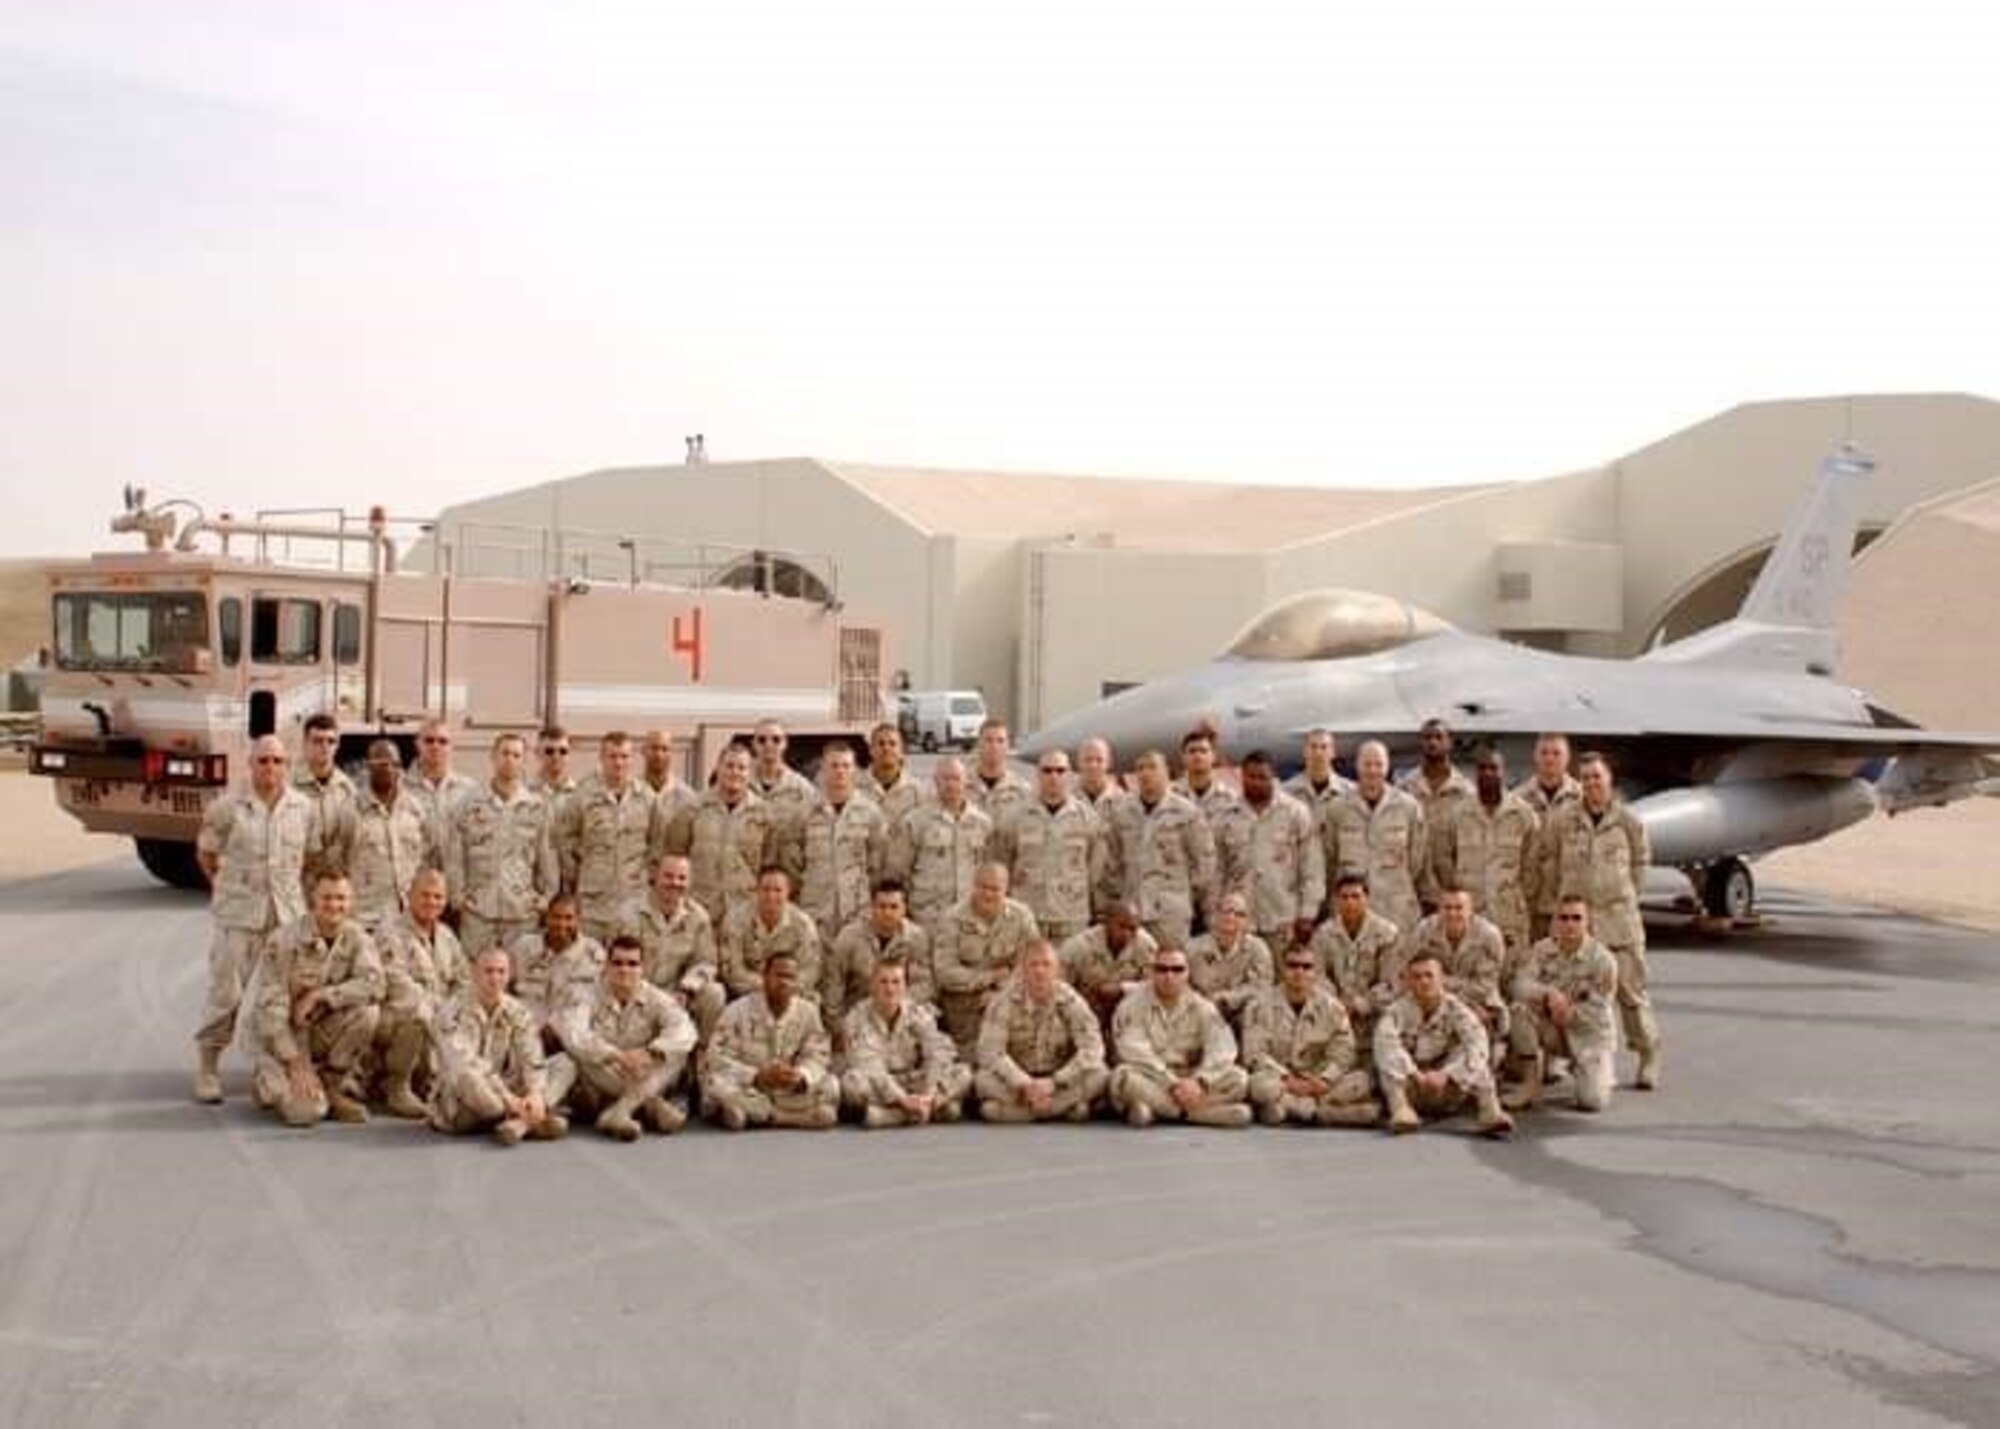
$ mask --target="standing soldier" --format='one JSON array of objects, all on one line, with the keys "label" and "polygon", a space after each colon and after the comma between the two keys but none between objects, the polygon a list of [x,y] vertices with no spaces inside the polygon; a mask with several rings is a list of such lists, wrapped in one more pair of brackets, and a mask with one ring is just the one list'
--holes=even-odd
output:
[{"label": "standing soldier", "polygon": [[1039,756],[1036,797],[1016,803],[994,832],[994,858],[1009,865],[1011,890],[1035,913],[1043,936],[1058,943],[1090,925],[1093,894],[1104,875],[1103,827],[1095,813],[1068,790],[1069,760],[1062,750],[1051,750]]},{"label": "standing soldier", "polygon": [[869,736],[870,764],[860,780],[860,791],[882,809],[892,830],[924,802],[924,791],[919,779],[907,768],[902,734],[894,722],[876,724]]},{"label": "standing soldier", "polygon": [[266,939],[281,926],[305,915],[302,873],[309,849],[318,836],[311,802],[286,782],[286,750],[275,736],[265,735],[251,745],[251,785],[218,798],[207,810],[197,842],[197,860],[211,883],[214,926],[209,955],[208,993],[195,1039],[198,1056],[193,1097],[210,1105],[224,1100],[219,1069],[221,1055],[233,1036],[246,982],[262,958]]},{"label": "standing soldier", "polygon": [[1034,915],[1026,905],[1008,896],[1009,874],[1004,864],[986,863],[977,870],[970,893],[941,919],[933,950],[933,964],[940,1008],[947,1030],[969,1057],[990,1000],[1013,974],[1021,956],[1040,936]]},{"label": "standing soldier", "polygon": [[303,728],[305,762],[293,769],[293,784],[313,805],[319,833],[315,848],[309,851],[304,873],[308,891],[322,872],[348,872],[344,860],[352,837],[357,798],[354,782],[335,763],[340,741],[338,722],[332,714],[317,712],[306,719]]},{"label": "standing soldier", "polygon": [[933,1004],[935,996],[931,942],[925,931],[907,917],[904,888],[898,880],[884,879],[874,886],[867,915],[851,921],[834,942],[826,960],[820,1000],[824,1019],[831,1028],[842,1029],[849,1009],[867,999],[874,969],[884,962],[897,962],[904,968],[904,988],[918,1003]]},{"label": "standing soldier", "polygon": [[1306,806],[1314,821],[1315,836],[1324,844],[1324,828],[1330,806],[1353,785],[1335,770],[1336,740],[1332,731],[1317,728],[1305,736],[1302,751],[1303,767],[1301,772],[1285,783],[1284,790]]},{"label": "standing soldier", "polygon": [[548,725],[538,732],[538,761],[536,774],[529,784],[530,789],[544,798],[552,807],[578,788],[578,782],[569,772],[568,763],[571,752],[571,741],[567,730],[559,725]]},{"label": "standing soldier", "polygon": [[477,781],[452,769],[452,736],[447,722],[433,717],[421,724],[417,740],[417,758],[405,773],[402,792],[415,800],[426,818],[427,862],[443,869],[451,824],[458,803],[478,790]]},{"label": "standing soldier", "polygon": [[791,879],[787,869],[773,865],[758,876],[754,900],[733,912],[723,925],[721,974],[730,999],[738,999],[755,994],[763,985],[763,968],[773,955],[784,954],[794,962],[794,987],[805,989],[808,997],[816,1002],[822,982],[824,953],[820,935],[811,918],[791,900]]},{"label": "standing soldier", "polygon": [[1510,959],[1520,957],[1529,945],[1529,887],[1535,876],[1535,850],[1540,821],[1525,799],[1505,791],[1505,763],[1498,749],[1482,749],[1475,763],[1475,799],[1460,802],[1434,843],[1435,875],[1440,887],[1462,886],[1472,894],[1475,910],[1499,927]]},{"label": "standing soldier", "polygon": [[749,774],[749,787],[766,806],[766,814],[773,831],[774,847],[794,841],[799,823],[819,796],[814,784],[785,761],[789,738],[779,721],[768,719],[757,722],[751,738],[754,761]]},{"label": "standing soldier", "polygon": [[1374,1030],[1374,1066],[1390,1116],[1389,1130],[1398,1136],[1419,1130],[1423,1116],[1448,1117],[1464,1109],[1468,1101],[1476,1107],[1480,1133],[1500,1139],[1513,1132],[1513,1120],[1500,1106],[1490,1065],[1488,1037],[1476,1013],[1445,989],[1442,969],[1434,955],[1417,955],[1405,968],[1405,991],[1382,1015]]},{"label": "standing soldier", "polygon": [[599,775],[563,799],[555,812],[554,836],[564,888],[576,893],[586,933],[602,942],[612,936],[622,924],[630,907],[646,897],[650,881],[650,855],[654,842],[655,801],[649,790],[633,778],[631,739],[624,731],[606,733],[599,742]]},{"label": "standing soldier", "polygon": [[1373,1126],[1380,1120],[1380,1107],[1371,1095],[1372,1083],[1358,1051],[1350,1019],[1335,994],[1319,976],[1319,962],[1308,948],[1296,947],[1286,955],[1280,986],[1265,988],[1244,1016],[1243,1061],[1249,1075],[1248,1095],[1260,1121],[1271,1126],[1290,1121],[1310,1125]]},{"label": "standing soldier", "polygon": [[1184,953],[1164,947],[1154,955],[1150,981],[1121,1002],[1113,1020],[1113,1038],[1116,1060],[1109,1086],[1111,1104],[1132,1126],[1145,1127],[1162,1118],[1218,1127],[1242,1127],[1250,1122],[1247,1074],[1239,1064],[1237,1042],[1216,1006],[1188,988],[1188,963]]},{"label": "standing soldier", "polygon": [[1076,755],[1077,780],[1074,792],[1109,826],[1113,805],[1128,795],[1112,774],[1110,746],[1102,738],[1088,738],[1079,746]]},{"label": "standing soldier", "polygon": [[700,794],[679,777],[675,765],[673,736],[669,730],[659,728],[646,732],[641,743],[642,781],[653,796],[656,814],[656,830],[662,837],[682,811],[693,807],[699,801]]},{"label": "standing soldier", "polygon": [[558,1018],[558,1031],[564,1050],[550,1059],[547,1070],[548,1098],[553,1108],[573,1099],[583,1110],[595,1112],[595,1127],[604,1135],[627,1143],[640,1139],[640,1117],[662,1135],[678,1131],[685,1123],[686,1111],[668,1099],[680,1083],[697,1040],[695,1024],[675,998],[643,977],[643,954],[635,937],[622,933],[613,939],[602,979]]},{"label": "standing soldier", "polygon": [[[1545,827],[1554,811],[1581,798],[1581,785],[1569,771],[1571,748],[1567,736],[1559,733],[1543,733],[1538,737],[1534,751],[1534,772],[1513,791],[1525,801],[1537,817],[1538,827]],[[1549,935],[1550,918],[1561,890],[1535,882],[1530,890],[1529,942],[1538,942]],[[1538,876],[1539,868],[1531,871]]]},{"label": "standing soldier", "polygon": [[1059,979],[1056,952],[1047,941],[1039,938],[1022,954],[1019,973],[997,994],[983,1018],[977,1042],[978,1068],[975,1084],[983,1120],[994,1123],[1019,1123],[1058,1119],[1085,1122],[1108,1083],[1104,1045],[1096,1016],[1080,994]]},{"label": "standing soldier", "polygon": [[1064,979],[1084,996],[1106,1029],[1123,998],[1143,985],[1159,943],[1140,924],[1134,905],[1120,899],[1106,908],[1102,922],[1067,940],[1058,951]]},{"label": "standing soldier", "polygon": [[959,1062],[953,1041],[940,1030],[930,1009],[912,997],[906,985],[905,965],[891,958],[875,963],[869,976],[869,993],[848,1012],[842,1027],[845,1065],[840,1081],[843,1103],[861,1115],[864,1127],[877,1128],[959,1121],[971,1082],[971,1069]]},{"label": "standing soldier", "polygon": [[1609,762],[1602,754],[1587,753],[1577,762],[1581,796],[1576,802],[1556,807],[1543,826],[1538,847],[1539,881],[1564,893],[1579,893],[1589,901],[1590,927],[1615,958],[1619,971],[1617,997],[1625,1041],[1639,1059],[1634,1086],[1642,1091],[1656,1088],[1660,1077],[1661,1037],[1647,993],[1645,934],[1639,903],[1651,856],[1645,827],[1615,794]]},{"label": "standing soldier", "polygon": [[704,792],[694,805],[676,815],[664,842],[666,852],[688,857],[692,894],[718,926],[724,925],[732,912],[752,905],[760,871],[780,853],[766,806],[750,788],[750,754],[734,744],[720,755],[714,788]]},{"label": "standing soldier", "polygon": [[690,872],[688,859],[677,855],[662,857],[655,872],[649,897],[628,912],[627,930],[639,940],[648,981],[679,998],[695,1020],[701,1040],[706,1043],[727,999],[721,980],[718,946],[713,924],[706,910],[689,896]]},{"label": "standing soldier", "polygon": [[290,1126],[312,1126],[329,1115],[344,1123],[365,1123],[369,1117],[353,1078],[372,1045],[385,989],[385,976],[373,940],[349,915],[352,890],[343,874],[325,872],[314,883],[311,913],[287,923],[270,939],[264,956],[257,1019],[259,1054],[256,1081],[257,1101]]},{"label": "standing soldier", "polygon": [[1273,958],[1266,940],[1249,931],[1248,901],[1241,892],[1228,892],[1220,898],[1214,928],[1191,941],[1186,950],[1192,988],[1216,1004],[1234,1029],[1240,1029],[1245,1009],[1274,982]]},{"label": "standing soldier", "polygon": [[1402,935],[1394,923],[1371,910],[1367,875],[1350,870],[1336,877],[1332,914],[1317,930],[1310,947],[1355,1027],[1364,1059],[1370,1054],[1375,1018],[1393,1001],[1400,980]]},{"label": "standing soldier", "polygon": [[1208,821],[1212,831],[1216,821],[1238,800],[1238,794],[1216,776],[1216,754],[1213,731],[1204,724],[1184,735],[1181,746],[1183,777],[1172,786],[1174,791],[1191,801]]},{"label": "standing soldier", "polygon": [[1010,733],[1004,721],[989,717],[979,728],[973,777],[968,783],[967,794],[970,801],[989,815],[997,828],[1016,804],[1028,801],[1034,796],[1031,786],[1010,764]]},{"label": "standing soldier", "polygon": [[847,923],[866,909],[873,884],[881,875],[887,851],[887,821],[880,807],[856,791],[855,754],[850,746],[836,740],[826,747],[821,765],[825,788],[797,824],[791,866],[799,879],[799,904],[816,922],[824,942],[830,946]]},{"label": "standing soldier", "polygon": [[1244,895],[1250,925],[1277,958],[1288,948],[1308,943],[1326,896],[1324,847],[1316,838],[1313,816],[1302,803],[1278,789],[1269,755],[1257,750],[1246,756],[1241,766],[1242,797],[1221,810],[1210,822],[1217,849],[1219,887]]},{"label": "standing soldier", "polygon": [[1185,948],[1196,912],[1206,906],[1216,883],[1216,864],[1213,840],[1206,819],[1189,799],[1168,789],[1166,758],[1157,750],[1142,754],[1135,765],[1138,787],[1136,795],[1120,803],[1114,815],[1111,861],[1118,898],[1133,903],[1145,925],[1163,947]]},{"label": "standing soldier", "polygon": [[759,990],[732,1003],[723,1013],[701,1077],[703,1100],[721,1126],[729,1130],[768,1125],[808,1129],[825,1129],[836,1124],[839,1086],[830,1069],[830,1044],[816,1002],[797,995],[802,970],[792,953],[776,950],[763,962]]},{"label": "standing soldier", "polygon": [[1419,881],[1427,876],[1428,838],[1425,817],[1415,797],[1388,784],[1389,759],[1385,745],[1371,740],[1357,750],[1357,785],[1333,804],[1326,823],[1327,866],[1334,875],[1353,869],[1368,875],[1370,900],[1407,940],[1421,916]]},{"label": "standing soldier", "polygon": [[989,816],[966,801],[964,765],[956,757],[943,759],[934,770],[935,799],[913,810],[892,830],[887,867],[907,885],[912,916],[936,939],[950,910],[971,893],[975,872],[985,862],[993,825]]},{"label": "standing soldier", "polygon": [[430,1109],[414,1089],[420,1074],[427,1073],[438,1018],[444,1006],[463,990],[470,976],[457,937],[442,920],[447,901],[444,875],[435,869],[425,869],[411,882],[406,911],[390,916],[374,932],[386,979],[386,995],[374,1042],[385,1080],[385,1105],[393,1115],[410,1119],[425,1119]]},{"label": "standing soldier", "polygon": [[1619,973],[1614,955],[1589,933],[1587,899],[1574,894],[1559,899],[1551,937],[1537,944],[1513,979],[1510,1051],[1520,1085],[1506,1100],[1510,1109],[1531,1109],[1541,1097],[1547,1059],[1561,1056],[1571,1062],[1576,1108],[1589,1113],[1607,1109],[1615,1079],[1616,1030],[1612,1015]]},{"label": "standing soldier", "polygon": [[492,746],[490,783],[456,802],[450,822],[445,867],[449,892],[460,912],[459,932],[462,942],[475,953],[496,945],[505,946],[534,931],[551,897],[559,890],[560,873],[553,838],[553,811],[543,797],[522,787],[521,776],[526,757],[525,740],[517,733],[502,733]]},{"label": "standing soldier", "polygon": [[492,945],[474,956],[471,986],[446,1007],[439,1020],[440,1074],[430,1123],[436,1131],[463,1134],[489,1128],[503,1146],[515,1146],[525,1137],[555,1141],[568,1133],[567,1121],[551,1109],[547,1097],[546,1064],[536,1019],[507,989],[512,968],[506,949]]},{"label": "standing soldier", "polygon": [[1456,767],[1453,761],[1454,742],[1452,732],[1442,719],[1429,718],[1420,727],[1420,764],[1403,775],[1398,786],[1416,800],[1424,813],[1428,839],[1425,858],[1418,880],[1425,907],[1434,907],[1439,893],[1434,871],[1437,845],[1454,814],[1475,797],[1474,787]]},{"label": "standing soldier", "polygon": [[414,879],[427,865],[429,826],[425,810],[415,798],[403,792],[400,755],[393,741],[378,738],[369,745],[366,760],[368,787],[358,796],[343,862],[353,884],[355,917],[370,931],[404,908]]}]

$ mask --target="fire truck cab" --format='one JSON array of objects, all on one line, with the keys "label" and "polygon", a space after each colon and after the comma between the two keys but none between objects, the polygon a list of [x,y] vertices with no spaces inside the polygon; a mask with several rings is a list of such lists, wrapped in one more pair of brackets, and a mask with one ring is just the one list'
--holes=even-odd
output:
[{"label": "fire truck cab", "polygon": [[[177,516],[181,501],[151,506],[131,488],[112,531],[143,536],[145,549],[50,565],[52,653],[30,770],[53,780],[59,804],[89,829],[132,836],[144,866],[169,884],[201,886],[193,845],[208,803],[246,771],[250,741],[275,733],[296,753],[305,719],[325,711],[340,722],[342,764],[357,764],[371,739],[389,737],[410,757],[418,727],[436,717],[450,724],[465,773],[484,775],[484,751],[498,735],[560,722],[583,744],[611,729],[671,731],[684,766],[679,773],[699,787],[723,746],[769,717],[791,731],[793,760],[808,764],[828,738],[864,736],[885,710],[880,627],[846,621],[835,581],[816,577],[800,597],[769,577],[779,555],[704,547],[666,552],[610,533],[538,532],[512,548],[508,575],[460,575],[475,536],[459,532],[460,549],[428,537],[419,547],[430,569],[402,570],[385,515],[236,519]],[[786,570],[813,560],[832,577],[824,558],[781,558]]]}]

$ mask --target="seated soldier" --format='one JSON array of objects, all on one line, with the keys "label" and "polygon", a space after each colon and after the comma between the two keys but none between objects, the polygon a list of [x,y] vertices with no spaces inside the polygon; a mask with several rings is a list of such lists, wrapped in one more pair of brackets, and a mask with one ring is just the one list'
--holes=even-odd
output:
[{"label": "seated soldier", "polygon": [[731,1000],[756,995],[763,987],[763,965],[772,954],[781,951],[793,958],[797,973],[797,989],[809,1000],[816,1003],[821,991],[824,952],[817,924],[791,899],[792,877],[783,866],[767,865],[757,876],[754,900],[732,910],[724,921],[721,939],[721,976]]},{"label": "seated soldier", "polygon": [[1480,1133],[1495,1138],[1510,1135],[1514,1122],[1499,1105],[1489,1061],[1488,1040],[1480,1018],[1461,1000],[1445,990],[1443,968],[1434,953],[1414,954],[1403,973],[1405,992],[1381,1014],[1374,1031],[1374,1067],[1390,1116],[1390,1132],[1399,1135],[1419,1130],[1423,1116],[1448,1117],[1464,1110],[1468,1102],[1476,1106]]},{"label": "seated soldier", "polygon": [[613,938],[603,979],[587,998],[570,1004],[558,1016],[557,1025],[565,1050],[550,1059],[547,1070],[548,1101],[560,1109],[567,1099],[575,1110],[596,1113],[596,1128],[611,1138],[631,1143],[641,1137],[640,1116],[664,1135],[679,1130],[686,1122],[685,1108],[667,1099],[680,1084],[698,1035],[695,1024],[676,998],[645,979],[643,950],[636,935],[620,934]]},{"label": "seated soldier", "polygon": [[519,939],[511,952],[514,970],[512,992],[527,1008],[541,1030],[545,1051],[554,1052],[561,1044],[554,1027],[557,1019],[571,1004],[588,999],[601,977],[606,954],[599,941],[582,933],[579,906],[573,894],[559,893],[551,899],[544,914],[542,932]]},{"label": "seated soldier", "polygon": [[1275,976],[1270,946],[1250,929],[1248,896],[1240,892],[1228,892],[1217,898],[1216,928],[1193,939],[1186,950],[1190,966],[1191,988],[1214,1003],[1237,1031],[1241,1029],[1245,1010],[1273,985]]},{"label": "seated soldier", "polygon": [[1508,1014],[1501,980],[1506,957],[1504,935],[1496,924],[1474,913],[1471,892],[1459,886],[1442,891],[1436,912],[1419,921],[1412,940],[1414,950],[1436,955],[1445,974],[1445,988],[1479,1014],[1494,1049],[1506,1046]]},{"label": "seated soldier", "polygon": [[1157,946],[1154,936],[1141,926],[1136,906],[1123,900],[1110,903],[1105,909],[1102,922],[1062,942],[1059,952],[1064,979],[1084,996],[1099,1017],[1101,1027],[1108,1027],[1114,1013],[1127,994],[1144,986]]},{"label": "seated soldier", "polygon": [[1616,1046],[1615,999],[1618,971],[1615,957],[1588,932],[1588,900],[1574,895],[1559,899],[1551,924],[1552,936],[1533,946],[1514,979],[1510,1052],[1520,1086],[1506,1098],[1512,1109],[1532,1108],[1541,1096],[1547,1058],[1564,1057],[1571,1061],[1576,1109],[1595,1113],[1608,1107],[1613,1084]]},{"label": "seated soldier", "polygon": [[281,927],[264,949],[257,1020],[258,1060],[255,1085],[258,1103],[274,1111],[288,1126],[312,1126],[329,1115],[345,1123],[366,1123],[368,1116],[355,1079],[374,1038],[387,981],[374,942],[350,916],[352,886],[343,874],[323,871],[314,881],[311,912]]},{"label": "seated soldier", "polygon": [[847,1011],[870,998],[873,968],[881,961],[896,961],[904,966],[908,994],[915,1002],[934,1005],[931,947],[927,932],[907,916],[905,889],[898,879],[882,879],[873,886],[867,914],[848,923],[835,938],[826,965],[821,1004],[823,1018],[841,1045]]},{"label": "seated soldier", "polygon": [[1215,1005],[1188,988],[1188,962],[1184,951],[1163,947],[1153,957],[1150,980],[1121,1001],[1113,1021],[1116,1064],[1109,1084],[1111,1104],[1132,1126],[1144,1127],[1161,1118],[1217,1127],[1241,1127],[1252,1119],[1246,1100],[1248,1077],[1237,1063],[1237,1042]]},{"label": "seated soldier", "polygon": [[540,1029],[525,1005],[506,991],[513,971],[505,949],[491,945],[475,957],[470,987],[447,1005],[437,1021],[440,1069],[431,1118],[432,1128],[452,1135],[491,1129],[501,1145],[513,1146],[529,1135],[542,1140],[560,1139],[567,1131],[567,1121],[549,1107]]},{"label": "seated soldier", "polygon": [[1307,947],[1294,945],[1286,956],[1279,986],[1267,990],[1245,1013],[1243,1060],[1249,1074],[1249,1096],[1260,1120],[1269,1126],[1291,1122],[1322,1125],[1373,1126],[1381,1120],[1369,1073],[1361,1066],[1351,1023],[1338,998],[1320,977],[1318,959]]},{"label": "seated soldier", "polygon": [[445,1003],[463,987],[468,973],[455,933],[441,920],[448,900],[443,873],[426,868],[415,875],[408,892],[406,911],[389,915],[376,929],[376,943],[386,976],[387,991],[375,1038],[375,1050],[384,1074],[386,1108],[398,1117],[422,1121],[430,1115],[429,1104],[415,1089],[420,1083],[428,1093],[434,1074],[432,1054],[436,1018]]},{"label": "seated soldier", "polygon": [[829,1070],[830,1044],[816,1003],[799,995],[800,961],[789,951],[772,950],[763,959],[761,990],[731,1003],[720,1018],[701,1076],[702,1099],[720,1125],[729,1130],[766,1125],[818,1129],[835,1125],[840,1086]]},{"label": "seated soldier", "polygon": [[939,1005],[946,1029],[967,1059],[973,1056],[987,1007],[1000,988],[1012,977],[1018,960],[1041,935],[1034,915],[1027,905],[1010,897],[1007,865],[987,862],[975,870],[971,892],[949,908],[939,920],[933,953]]},{"label": "seated soldier", "polygon": [[1399,975],[1401,932],[1394,923],[1371,909],[1368,875],[1351,869],[1335,877],[1332,915],[1321,924],[1309,945],[1320,961],[1322,972],[1349,1015],[1365,1062],[1372,1056],[1372,1032],[1379,1013],[1395,999]]},{"label": "seated soldier", "polygon": [[909,994],[905,967],[898,959],[883,957],[871,967],[869,997],[849,1009],[844,1026],[845,1063],[840,1082],[843,1103],[860,1114],[866,1127],[876,1128],[958,1121],[971,1083],[971,1070],[958,1061],[953,1041],[939,1029],[933,1013]]},{"label": "seated soldier", "polygon": [[1061,1119],[1085,1121],[1109,1082],[1098,1019],[1080,993],[1060,980],[1056,952],[1049,942],[1038,938],[1023,955],[1017,975],[998,992],[988,1007],[978,1039],[978,1070],[975,1083],[983,1119],[998,1123]]}]

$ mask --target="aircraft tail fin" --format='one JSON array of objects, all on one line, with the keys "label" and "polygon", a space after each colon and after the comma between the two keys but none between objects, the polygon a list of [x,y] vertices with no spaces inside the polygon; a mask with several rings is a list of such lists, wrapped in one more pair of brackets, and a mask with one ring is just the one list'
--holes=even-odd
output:
[{"label": "aircraft tail fin", "polygon": [[1735,618],[1650,653],[1646,658],[1658,661],[1786,667],[1831,675],[1836,660],[1839,605],[1846,586],[1859,519],[1861,488],[1875,467],[1870,458],[1849,443],[1823,461],[1813,487],[1793,513]]}]

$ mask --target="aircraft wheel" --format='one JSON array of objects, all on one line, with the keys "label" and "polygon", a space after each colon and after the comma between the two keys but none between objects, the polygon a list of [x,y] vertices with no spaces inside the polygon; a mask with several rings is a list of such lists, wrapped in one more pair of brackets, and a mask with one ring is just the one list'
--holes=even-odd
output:
[{"label": "aircraft wheel", "polygon": [[1750,869],[1741,859],[1729,857],[1710,865],[1704,879],[1703,900],[1706,911],[1712,916],[1738,921],[1749,918],[1753,912],[1755,899],[1755,882]]},{"label": "aircraft wheel", "polygon": [[172,887],[197,891],[207,891],[209,883],[198,862],[195,843],[149,838],[135,838],[134,842],[139,859],[148,872],[159,881]]},{"label": "aircraft wheel", "polygon": [[938,746],[938,741],[934,732],[926,732],[921,736],[920,746],[923,753],[936,753]]}]

